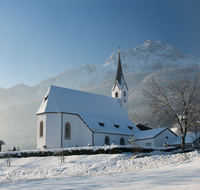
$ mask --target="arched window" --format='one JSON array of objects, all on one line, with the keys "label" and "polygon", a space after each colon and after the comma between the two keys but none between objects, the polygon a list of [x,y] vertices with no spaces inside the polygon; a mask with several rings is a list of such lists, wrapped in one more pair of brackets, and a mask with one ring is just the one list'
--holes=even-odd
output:
[{"label": "arched window", "polygon": [[126,96],[126,91],[124,91],[124,96]]},{"label": "arched window", "polygon": [[106,145],[110,145],[110,139],[107,135],[105,138],[105,143]]},{"label": "arched window", "polygon": [[68,121],[65,125],[65,139],[70,140],[71,136],[71,126],[69,122]]},{"label": "arched window", "polygon": [[39,137],[42,138],[43,136],[43,121],[41,121],[40,124],[39,133]]},{"label": "arched window", "polygon": [[125,141],[123,137],[120,139],[120,145],[125,145]]},{"label": "arched window", "polygon": [[115,95],[115,97],[118,97],[118,92],[116,92]]}]

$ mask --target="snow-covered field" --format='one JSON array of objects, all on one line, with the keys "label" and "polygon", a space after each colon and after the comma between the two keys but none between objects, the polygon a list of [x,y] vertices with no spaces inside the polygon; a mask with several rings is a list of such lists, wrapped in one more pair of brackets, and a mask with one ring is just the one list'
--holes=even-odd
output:
[{"label": "snow-covered field", "polygon": [[199,189],[200,183],[200,154],[196,151],[183,154],[174,154],[170,155],[169,153],[154,152],[143,158],[131,159],[132,155],[131,153],[121,154],[111,154],[72,156],[65,157],[64,163],[62,163],[58,157],[45,157],[23,158],[10,158],[11,166],[7,168],[5,159],[0,159],[0,188],[5,189],[84,189],[155,189],[153,190],[162,189]]}]

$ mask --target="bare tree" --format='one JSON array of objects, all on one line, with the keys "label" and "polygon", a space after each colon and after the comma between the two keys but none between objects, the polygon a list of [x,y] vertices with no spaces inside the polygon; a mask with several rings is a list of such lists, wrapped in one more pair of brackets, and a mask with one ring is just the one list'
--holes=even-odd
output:
[{"label": "bare tree", "polygon": [[165,117],[176,120],[180,128],[182,139],[182,149],[185,150],[185,138],[188,130],[196,119],[200,112],[199,106],[200,104],[200,76],[196,75],[192,80],[188,77],[181,77],[167,81],[166,85],[162,86],[153,79],[147,83],[150,90],[144,89],[144,93],[148,100],[147,105],[152,109],[152,113],[161,120]]},{"label": "bare tree", "polygon": [[61,151],[59,151],[58,155],[57,153],[57,158],[61,160],[61,163],[64,163],[65,160],[64,151],[62,148]]}]

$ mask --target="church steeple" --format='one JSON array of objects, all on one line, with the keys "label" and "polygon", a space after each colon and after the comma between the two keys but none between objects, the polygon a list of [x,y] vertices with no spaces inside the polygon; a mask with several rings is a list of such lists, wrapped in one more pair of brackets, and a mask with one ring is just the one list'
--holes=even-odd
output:
[{"label": "church steeple", "polygon": [[122,70],[121,62],[120,55],[120,49],[119,47],[119,51],[118,64],[117,73],[116,74],[115,83],[118,82],[119,86],[122,87],[124,83],[124,78]]},{"label": "church steeple", "polygon": [[120,56],[120,48],[119,51],[118,64],[117,71],[114,84],[112,90],[112,97],[117,98],[121,107],[125,109],[128,114],[128,88],[124,79],[123,72],[122,73],[122,68]]}]

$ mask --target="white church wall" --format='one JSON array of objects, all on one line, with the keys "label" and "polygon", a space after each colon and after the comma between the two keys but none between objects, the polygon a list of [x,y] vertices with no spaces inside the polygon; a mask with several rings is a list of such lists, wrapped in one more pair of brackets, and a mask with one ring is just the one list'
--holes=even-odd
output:
[{"label": "white church wall", "polygon": [[[92,133],[91,131],[80,118],[78,115],[67,114],[63,114],[63,138],[62,142],[63,147],[77,147],[75,146],[81,147],[86,146],[90,143],[92,146]],[[64,132],[65,134],[65,125],[67,122],[70,123],[71,128],[70,135],[70,139],[65,139]]]},{"label": "white church wall", "polygon": [[174,134],[170,131],[168,130],[166,130],[164,131],[156,137],[154,141],[155,141],[155,146],[162,147],[163,145],[163,143],[169,143],[169,141],[170,141],[177,136],[174,135],[176,134]]},{"label": "white church wall", "polygon": [[46,115],[46,144],[47,148],[60,148],[61,146],[61,113],[49,113],[47,114]]},{"label": "white church wall", "polygon": [[[46,124],[46,114],[42,114],[44,115],[38,115],[37,122],[37,148],[42,148],[44,144],[45,146],[46,144],[46,126],[45,128]],[[40,124],[41,120],[43,123],[43,137],[40,137]]]},{"label": "white church wall", "polygon": [[[120,89],[119,88],[117,84],[116,83],[114,90],[112,92],[112,97],[121,98],[122,98],[122,94]],[[115,96],[116,92],[118,93],[118,97]]]},{"label": "white church wall", "polygon": [[125,83],[124,85],[121,92],[122,104],[122,106],[126,111],[128,115],[128,88],[127,90]]},{"label": "white church wall", "polygon": [[129,138],[130,140],[130,136],[124,135],[111,134],[101,133],[94,133],[94,145],[97,146],[101,146],[105,144],[105,137],[108,136],[110,140],[110,146],[113,143],[117,145],[120,145],[120,140],[123,136],[125,143],[126,146],[128,143]]},{"label": "white church wall", "polygon": [[128,98],[126,97],[125,99],[125,96],[122,100],[122,109],[123,107],[126,111],[128,115]]},{"label": "white church wall", "polygon": [[[117,98],[121,107],[125,109],[128,114],[128,89],[127,89],[125,84],[124,84],[122,89],[119,88],[117,84],[116,84],[112,92],[111,93],[112,97]],[[115,96],[116,92],[118,93],[118,97]]]}]

